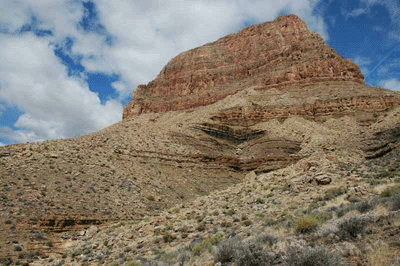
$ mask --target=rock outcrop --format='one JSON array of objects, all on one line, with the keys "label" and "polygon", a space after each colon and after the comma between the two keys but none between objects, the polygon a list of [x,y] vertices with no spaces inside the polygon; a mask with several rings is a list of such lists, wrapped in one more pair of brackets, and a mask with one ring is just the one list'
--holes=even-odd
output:
[{"label": "rock outcrop", "polygon": [[[178,134],[174,128],[170,133],[175,142],[194,152],[185,156],[197,161],[211,163],[241,171],[266,172],[286,166],[302,158],[299,154],[305,138],[281,133],[271,134],[271,126],[264,125],[269,121],[282,122],[294,116],[319,123],[346,116],[352,117],[359,126],[368,126],[376,122],[378,116],[388,110],[400,105],[399,94],[379,88],[366,86],[359,67],[349,59],[345,59],[328,46],[318,34],[310,31],[303,20],[294,15],[281,16],[274,21],[248,27],[236,34],[231,34],[216,41],[183,53],[172,59],[152,82],[146,85],[140,85],[133,93],[131,102],[124,107],[123,120],[134,120],[146,114],[161,114],[174,111],[178,114],[191,113],[190,125],[182,123]],[[343,141],[332,140],[336,144]],[[353,138],[346,138],[350,143]],[[359,144],[351,143],[354,147]]]},{"label": "rock outcrop", "polygon": [[316,83],[322,81],[351,81],[363,84],[364,80],[359,68],[349,59],[345,59],[337,54],[335,50],[329,47],[319,35],[308,30],[304,21],[294,15],[280,17],[273,21],[248,27],[236,34],[232,34],[198,48],[187,51],[172,59],[162,70],[155,80],[146,85],[139,85],[133,94],[131,102],[124,108],[123,119],[131,118],[144,113],[156,113],[177,110],[185,110],[214,103],[245,88],[252,86],[257,86],[263,89],[286,86],[293,84],[301,84]]}]

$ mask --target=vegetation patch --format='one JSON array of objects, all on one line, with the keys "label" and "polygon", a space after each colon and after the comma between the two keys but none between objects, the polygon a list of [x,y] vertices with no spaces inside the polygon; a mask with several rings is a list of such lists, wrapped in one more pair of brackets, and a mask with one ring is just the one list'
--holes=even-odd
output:
[{"label": "vegetation patch", "polygon": [[348,189],[344,187],[336,187],[338,188],[333,188],[326,191],[325,192],[323,196],[318,198],[318,200],[322,201],[323,200],[327,201],[335,198],[339,196],[347,193]]},{"label": "vegetation patch", "polygon": [[347,239],[351,240],[355,239],[358,235],[363,233],[370,222],[370,218],[362,216],[358,215],[359,216],[353,216],[347,219],[345,219],[339,223],[338,228],[339,230],[337,234],[342,239]]},{"label": "vegetation patch", "polygon": [[398,193],[400,193],[400,186],[392,186],[394,187],[387,188],[382,192],[381,192],[380,196],[383,197],[391,197]]},{"label": "vegetation patch", "polygon": [[320,222],[314,216],[308,215],[309,216],[304,216],[299,218],[295,220],[295,232],[298,233],[309,233],[313,231],[319,226]]},{"label": "vegetation patch", "polygon": [[341,265],[340,262],[340,258],[338,254],[333,252],[329,252],[327,248],[322,246],[322,247],[311,248],[311,247],[303,249],[299,254],[294,248],[288,249],[287,260],[287,265],[294,266],[337,266]]}]

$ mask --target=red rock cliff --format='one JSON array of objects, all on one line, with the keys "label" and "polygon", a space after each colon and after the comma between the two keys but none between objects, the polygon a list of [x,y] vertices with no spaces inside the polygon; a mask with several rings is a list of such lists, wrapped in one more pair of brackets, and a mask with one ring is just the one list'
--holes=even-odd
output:
[{"label": "red rock cliff", "polygon": [[286,86],[295,83],[313,83],[323,81],[351,81],[364,84],[364,80],[359,67],[350,60],[339,56],[336,51],[328,46],[319,34],[310,31],[303,20],[294,15],[281,16],[273,21],[248,27],[236,34],[231,34],[216,41],[183,53],[172,59],[162,70],[155,80],[146,85],[139,85],[133,94],[131,102],[124,108],[123,119],[137,116],[143,113],[154,112],[165,112],[173,110],[183,110],[210,104],[220,100],[243,89],[254,85],[268,87]]}]

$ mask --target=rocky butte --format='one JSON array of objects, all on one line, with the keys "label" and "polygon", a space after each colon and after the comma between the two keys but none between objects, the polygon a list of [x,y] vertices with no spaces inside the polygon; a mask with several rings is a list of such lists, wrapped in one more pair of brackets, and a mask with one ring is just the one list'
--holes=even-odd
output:
[{"label": "rocky butte", "polygon": [[[316,33],[310,32],[304,21],[294,15],[279,17],[273,21],[251,26],[213,42],[183,53],[172,59],[151,83],[139,86],[133,93],[131,102],[124,108],[122,121],[98,132],[75,138],[0,147],[0,262],[7,259],[27,261],[38,255],[45,257],[52,252],[58,252],[72,243],[73,237],[84,237],[85,232],[62,241],[60,236],[53,238],[53,233],[62,233],[118,220],[140,220],[139,229],[129,241],[136,241],[149,229],[152,235],[158,222],[143,225],[143,216],[160,215],[162,211],[177,204],[187,204],[195,198],[219,190],[226,189],[250,176],[253,181],[260,175],[274,190],[262,190],[271,195],[282,189],[286,194],[285,185],[293,183],[299,196],[298,203],[303,202],[305,190],[323,193],[325,189],[301,183],[299,173],[320,184],[330,183],[330,178],[314,179],[314,172],[320,159],[330,165],[383,157],[399,146],[400,126],[400,93],[365,85],[363,76],[357,65],[339,55]],[[230,195],[228,190],[224,203],[234,204],[238,194],[252,195],[249,191]],[[49,239],[53,239],[54,249],[46,245]],[[134,242],[145,250],[149,245]],[[107,249],[102,243],[99,248]],[[278,202],[284,199],[272,198]],[[308,193],[306,198],[313,199]]]},{"label": "rocky butte", "polygon": [[163,68],[158,76],[147,85],[139,85],[133,93],[131,102],[124,107],[123,120],[133,120],[144,114],[160,114],[173,111],[202,113],[183,134],[190,135],[195,130],[201,131],[212,138],[213,142],[203,142],[202,146],[210,145],[207,152],[198,150],[203,157],[238,170],[250,170],[267,171],[279,168],[300,158],[298,153],[301,149],[302,140],[294,139],[281,133],[279,137],[273,136],[270,126],[264,126],[272,120],[282,122],[291,117],[301,117],[311,121],[324,122],[332,118],[352,116],[359,125],[367,126],[376,121],[379,114],[399,105],[399,94],[379,88],[367,86],[358,66],[350,60],[338,55],[336,51],[327,45],[320,35],[309,30],[304,21],[295,15],[281,16],[273,21],[248,27],[235,34],[231,34],[216,41],[183,53],[174,58]]}]

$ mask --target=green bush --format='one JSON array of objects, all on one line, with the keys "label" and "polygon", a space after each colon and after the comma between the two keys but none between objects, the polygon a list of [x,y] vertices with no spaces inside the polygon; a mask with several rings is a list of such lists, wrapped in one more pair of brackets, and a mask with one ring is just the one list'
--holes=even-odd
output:
[{"label": "green bush", "polygon": [[311,216],[315,218],[320,224],[325,222],[331,219],[332,219],[332,214],[327,212],[322,212],[316,211],[311,214]]},{"label": "green bush", "polygon": [[295,232],[298,233],[308,233],[314,231],[319,225],[319,224],[318,220],[314,217],[310,215],[306,216],[304,216],[297,219],[296,218],[295,225]]},{"label": "green bush", "polygon": [[337,188],[333,188],[326,191],[325,191],[324,195],[322,199],[328,201],[326,200],[330,200],[346,193],[347,193],[348,189],[344,187],[339,187]]},{"label": "green bush", "polygon": [[192,249],[192,251],[195,256],[199,256],[200,255],[204,252],[206,251],[211,252],[212,250],[212,245],[208,239],[205,239],[199,243],[195,244]]},{"label": "green bush", "polygon": [[387,188],[379,195],[382,197],[391,197],[398,193],[400,193],[400,186],[396,186],[388,188]]},{"label": "green bush", "polygon": [[233,209],[234,208],[230,209],[224,214],[231,216],[235,214],[237,212]]},{"label": "green bush", "polygon": [[218,232],[218,233],[214,235],[204,239],[199,243],[195,244],[192,249],[193,254],[197,256],[198,256],[204,252],[206,251],[211,252],[213,248],[214,245],[218,245],[223,239],[224,238],[224,234],[222,232]]},{"label": "green bush", "polygon": [[219,211],[218,210],[214,210],[212,213],[212,215],[217,216],[219,215]]},{"label": "green bush", "polygon": [[309,248],[304,248],[299,255],[294,248],[289,249],[288,251],[286,263],[291,266],[337,266],[341,265],[340,262],[340,258],[337,253],[329,252],[327,248],[322,246],[323,247]]},{"label": "green bush", "polygon": [[174,237],[171,232],[167,232],[163,235],[163,239],[165,243],[169,243],[173,241],[175,239],[175,235]]},{"label": "green bush", "polygon": [[136,261],[130,261],[126,263],[126,266],[139,266],[142,264],[140,262]]},{"label": "green bush", "polygon": [[150,201],[154,201],[155,199],[153,195],[148,195],[146,198]]}]

